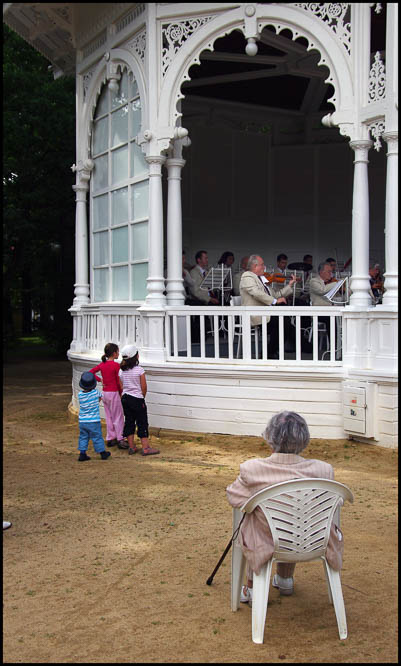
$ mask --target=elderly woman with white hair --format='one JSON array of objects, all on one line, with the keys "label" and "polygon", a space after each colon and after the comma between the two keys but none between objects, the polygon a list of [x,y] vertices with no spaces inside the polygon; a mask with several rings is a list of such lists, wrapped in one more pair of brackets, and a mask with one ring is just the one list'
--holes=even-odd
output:
[{"label": "elderly woman with white hair", "polygon": [[[295,412],[283,411],[273,416],[262,435],[274,452],[268,457],[251,459],[241,464],[239,477],[226,489],[229,504],[238,509],[255,493],[271,485],[297,478],[319,478],[334,479],[334,471],[331,465],[320,460],[303,458],[300,454],[308,445],[310,438],[308,426],[304,418]],[[252,602],[253,572],[259,574],[261,567],[272,557],[274,548],[271,532],[261,508],[256,508],[252,513],[246,514],[240,529],[238,539],[247,561],[247,585],[242,588],[240,601],[245,602]],[[330,565],[337,571],[341,569],[344,544],[342,534],[339,528],[333,524],[330,535],[326,556]],[[272,583],[283,595],[292,595],[294,587],[293,577],[295,563],[277,563],[277,571]]]}]

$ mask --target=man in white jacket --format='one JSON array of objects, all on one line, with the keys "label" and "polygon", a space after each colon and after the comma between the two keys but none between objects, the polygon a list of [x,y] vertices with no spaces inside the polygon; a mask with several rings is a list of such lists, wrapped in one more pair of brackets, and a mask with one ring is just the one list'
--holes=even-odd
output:
[{"label": "man in white jacket", "polygon": [[[263,259],[258,255],[251,255],[248,262],[248,269],[242,275],[240,282],[240,286],[241,304],[245,306],[278,305],[287,305],[286,296],[292,295],[292,286],[296,281],[295,275],[292,275],[289,284],[281,289],[277,289],[272,285],[268,285],[266,280],[263,275],[265,271],[265,265]],[[268,330],[270,337],[268,352],[269,358],[278,358],[278,349],[279,345],[278,332],[278,318],[267,316]],[[261,317],[251,317],[251,325],[254,326],[260,325],[262,321]]]}]

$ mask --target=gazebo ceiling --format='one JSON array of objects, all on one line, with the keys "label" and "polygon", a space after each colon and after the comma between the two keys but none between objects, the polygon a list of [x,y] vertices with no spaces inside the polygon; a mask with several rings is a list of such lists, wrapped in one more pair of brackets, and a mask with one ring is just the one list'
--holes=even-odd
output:
[{"label": "gazebo ceiling", "polygon": [[192,66],[189,72],[191,80],[182,85],[182,91],[187,94],[229,101],[243,102],[266,107],[274,107],[306,113],[330,110],[333,106],[326,101],[333,93],[332,87],[324,82],[330,73],[327,66],[317,66],[321,56],[317,51],[307,51],[306,39],[293,41],[286,31],[278,35],[266,27],[257,43],[258,51],[257,56],[249,56],[244,52],[247,42],[242,32],[237,30],[217,40],[214,45],[214,52],[205,51],[200,55],[201,64]]}]

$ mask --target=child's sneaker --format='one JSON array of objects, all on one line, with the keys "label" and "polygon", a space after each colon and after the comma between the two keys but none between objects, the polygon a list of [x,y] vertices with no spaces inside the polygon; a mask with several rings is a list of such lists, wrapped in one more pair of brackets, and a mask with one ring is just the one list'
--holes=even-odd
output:
[{"label": "child's sneaker", "polygon": [[100,453],[101,459],[104,460],[105,460],[112,454],[108,451],[104,451]]},{"label": "child's sneaker", "polygon": [[81,452],[79,456],[78,461],[86,461],[91,459],[85,452]]}]

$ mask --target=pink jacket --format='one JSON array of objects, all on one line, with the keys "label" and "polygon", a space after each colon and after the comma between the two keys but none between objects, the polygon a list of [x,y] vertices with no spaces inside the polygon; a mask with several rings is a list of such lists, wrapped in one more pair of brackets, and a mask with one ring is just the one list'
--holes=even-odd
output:
[{"label": "pink jacket", "polygon": [[[307,459],[295,454],[272,453],[271,457],[248,460],[240,465],[240,473],[236,480],[226,488],[228,501],[234,508],[239,508],[255,493],[271,485],[293,479],[306,477],[334,479],[334,472],[331,465],[323,461],[312,459]],[[251,569],[259,574],[261,566],[271,559],[274,550],[272,536],[266,520],[261,509],[257,508],[253,513],[247,514],[241,526],[238,538],[244,554]],[[332,525],[326,556],[330,565],[337,571],[341,570],[344,545],[343,537],[340,529]]]}]

